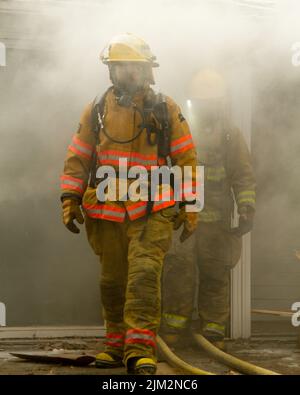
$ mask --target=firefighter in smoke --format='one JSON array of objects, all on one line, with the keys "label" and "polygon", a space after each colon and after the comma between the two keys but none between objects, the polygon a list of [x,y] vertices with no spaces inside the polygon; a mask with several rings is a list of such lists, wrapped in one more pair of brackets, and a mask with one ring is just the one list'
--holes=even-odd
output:
[{"label": "firefighter in smoke", "polygon": [[[193,178],[196,167],[196,154],[189,128],[179,108],[172,99],[161,94],[156,94],[150,86],[154,83],[152,68],[158,66],[147,44],[136,36],[124,33],[114,38],[101,54],[101,61],[108,66],[112,87],[86,107],[81,117],[79,128],[73,137],[66,156],[63,175],[61,177],[63,222],[71,232],[80,233],[73,220],[77,220],[79,224],[85,223],[89,243],[100,258],[102,266],[100,286],[106,329],[106,347],[96,358],[96,367],[115,367],[125,365],[129,373],[140,374],[154,374],[156,370],[156,336],[160,321],[160,281],[164,257],[170,246],[174,220],[183,225],[182,238],[188,238],[196,228],[197,213],[186,212],[184,201],[179,214],[175,211],[173,199],[164,199],[160,184],[156,197],[137,201],[117,195],[117,200],[98,200],[97,186],[104,180],[98,177],[98,170],[108,165],[116,170],[116,186],[121,178],[118,159],[127,159],[128,170],[134,166],[139,166],[150,171],[151,168],[172,163],[181,167],[190,166]],[[127,179],[129,185],[134,180]]]},{"label": "firefighter in smoke", "polygon": [[[198,311],[203,335],[221,348],[225,346],[223,341],[230,311],[230,271],[240,259],[243,235],[252,230],[255,207],[255,181],[249,151],[243,136],[239,130],[230,123],[226,114],[226,89],[224,79],[213,70],[207,69],[197,73],[192,80],[189,89],[190,100],[188,102],[191,124],[198,154],[198,162],[204,166],[204,208],[199,214],[198,226],[194,235],[182,245],[178,239],[178,235],[174,234],[173,246],[165,259],[163,278],[163,310],[161,331],[167,341],[175,343],[184,329],[188,327],[191,319],[194,303]],[[232,226],[235,199],[239,216],[239,223],[237,227]],[[197,300],[195,304],[195,286],[197,286]]]}]

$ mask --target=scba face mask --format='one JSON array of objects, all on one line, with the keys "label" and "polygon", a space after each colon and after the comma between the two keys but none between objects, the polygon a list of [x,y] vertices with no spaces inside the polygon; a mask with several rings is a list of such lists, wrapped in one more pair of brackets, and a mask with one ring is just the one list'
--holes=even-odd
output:
[{"label": "scba face mask", "polygon": [[201,127],[204,129],[209,129],[211,128],[223,119],[224,115],[224,105],[223,101],[219,100],[197,100],[193,101],[190,101],[189,111],[191,120],[192,127]]},{"label": "scba face mask", "polygon": [[151,72],[151,68],[149,69],[149,65],[141,62],[125,62],[123,63],[118,63],[110,65],[110,76],[113,83],[115,87],[119,91],[121,95],[126,96],[132,96],[136,93],[144,89],[147,84],[151,83],[149,76],[149,71]]}]

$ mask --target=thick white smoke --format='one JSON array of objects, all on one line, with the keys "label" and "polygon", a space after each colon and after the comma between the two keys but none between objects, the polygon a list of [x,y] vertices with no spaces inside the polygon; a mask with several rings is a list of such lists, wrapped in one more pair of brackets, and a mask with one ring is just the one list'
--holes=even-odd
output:
[{"label": "thick white smoke", "polygon": [[[266,168],[272,168],[269,158],[276,153],[274,160],[284,165],[295,157],[295,147],[299,147],[297,128],[300,122],[296,101],[292,99],[291,88],[295,88],[294,98],[299,97],[299,68],[292,65],[293,44],[300,41],[300,2],[290,0],[266,1],[260,0],[163,0],[27,1],[1,1],[0,2],[0,41],[7,46],[6,67],[0,67],[0,127],[2,139],[0,149],[0,203],[2,208],[1,231],[3,238],[2,258],[5,282],[0,283],[0,289],[11,300],[17,300],[11,284],[20,284],[20,278],[24,279],[24,286],[20,285],[19,293],[29,295],[26,302],[39,323],[49,323],[49,315],[59,322],[94,322],[98,312],[98,302],[94,295],[87,294],[86,299],[77,297],[79,290],[90,285],[97,272],[86,264],[86,239],[74,246],[74,239],[66,234],[60,221],[59,179],[67,146],[73,133],[77,128],[80,114],[84,106],[109,85],[107,68],[99,62],[99,52],[115,34],[130,32],[140,36],[148,42],[160,65],[155,71],[156,86],[183,105],[187,85],[193,73],[202,67],[216,67],[220,72],[229,70],[231,89],[239,92],[239,97],[243,98],[242,80],[246,70],[250,70],[251,94],[249,101],[255,111],[252,125],[260,137],[254,137],[255,166],[264,185],[259,185],[259,240],[256,240],[257,250],[254,257],[263,269],[254,273],[254,280],[267,277],[274,268],[272,247],[283,239],[288,248],[296,247],[294,240],[279,229],[278,216],[281,209],[285,218],[292,218],[289,235],[299,230],[298,215],[291,215],[292,208],[299,214],[294,197],[292,207],[286,189],[278,194]],[[16,311],[16,315],[10,316],[10,322],[18,324],[31,321]],[[287,173],[291,180],[297,179],[298,162],[294,161],[288,167],[293,170]],[[277,145],[273,150],[270,144],[273,129],[276,133]],[[60,297],[56,300],[52,293],[53,286],[60,290]],[[293,185],[293,197],[300,195],[292,180],[288,185]],[[57,301],[65,300],[60,312]],[[279,262],[275,271],[278,279],[280,273]],[[75,277],[76,269],[85,275]],[[72,311],[64,315],[70,305]],[[264,236],[273,229],[272,235]],[[290,99],[285,102],[287,93]],[[270,226],[264,227],[269,220]],[[11,262],[17,267],[12,269]]]}]

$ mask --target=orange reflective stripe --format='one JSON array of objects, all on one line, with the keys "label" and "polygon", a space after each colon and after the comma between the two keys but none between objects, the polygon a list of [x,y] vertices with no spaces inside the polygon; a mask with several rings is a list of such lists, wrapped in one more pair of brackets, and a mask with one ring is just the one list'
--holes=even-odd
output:
[{"label": "orange reflective stripe", "polygon": [[158,165],[161,166],[168,164],[167,163],[166,159],[164,158],[158,158]]},{"label": "orange reflective stripe", "polygon": [[86,143],[82,141],[75,136],[73,136],[71,143],[69,146],[69,150],[70,150],[76,154],[85,158],[89,159],[92,157],[93,149],[92,145]]},{"label": "orange reflective stripe", "polygon": [[194,148],[194,145],[191,134],[184,136],[171,142],[170,153],[171,151],[171,156],[175,155],[177,154],[188,150]]},{"label": "orange reflective stripe", "polygon": [[109,346],[118,348],[119,347],[123,347],[124,343],[124,334],[120,333],[107,333],[106,335],[106,339],[107,339],[104,343],[105,345],[109,345]]},{"label": "orange reflective stripe", "polygon": [[81,140],[75,135],[73,137],[73,141],[74,143],[79,145],[85,148],[90,151],[93,151],[93,147],[92,145],[85,142]]},{"label": "orange reflective stripe", "polygon": [[104,204],[87,204],[86,202],[85,207],[92,210],[95,209],[103,209],[101,208],[110,209],[108,210],[113,211],[121,213],[125,212],[125,209],[122,207],[118,206],[114,206],[103,203]]},{"label": "orange reflective stripe", "polygon": [[83,184],[84,182],[83,180],[72,176],[66,175],[61,175],[61,180],[68,180],[73,181],[80,184]]},{"label": "orange reflective stripe", "polygon": [[173,147],[186,141],[192,139],[191,134],[188,134],[172,141],[171,142],[170,146]]},{"label": "orange reflective stripe", "polygon": [[61,189],[66,190],[74,190],[82,194],[83,194],[84,190],[80,187],[79,187],[72,185],[61,183]]},{"label": "orange reflective stripe", "polygon": [[149,169],[153,166],[157,165],[158,160],[156,155],[153,154],[149,155],[142,154],[138,152],[114,151],[116,150],[105,150],[107,151],[102,151],[98,153],[98,157],[99,163],[107,165],[119,165],[119,159],[124,158],[128,159],[127,166],[143,166],[148,169]]},{"label": "orange reflective stripe", "polygon": [[123,333],[107,333],[106,336],[106,338],[123,339],[124,335]]},{"label": "orange reflective stripe", "polygon": [[155,333],[149,330],[137,329],[132,329],[127,331],[125,341],[126,344],[136,344],[138,343],[152,346],[154,349],[156,346],[156,337]]},{"label": "orange reflective stripe", "polygon": [[123,222],[125,218],[126,212],[125,208],[116,206],[112,206],[108,204],[97,204],[93,205],[84,203],[83,206],[89,217],[93,218],[104,219],[110,220],[116,222]]},{"label": "orange reflective stripe", "polygon": [[174,196],[174,192],[172,188],[171,187],[166,191],[160,191],[156,193],[155,197],[152,211],[155,212],[156,212],[162,209],[175,205]]},{"label": "orange reflective stripe", "polygon": [[143,201],[142,201],[132,204],[126,206],[127,212],[130,219],[130,220],[134,220],[143,216],[146,215],[147,209],[147,202]]},{"label": "orange reflective stripe", "polygon": [[76,154],[76,155],[81,156],[87,159],[90,159],[91,157],[91,156],[87,154],[82,152],[73,146],[71,145],[67,148],[69,148],[69,150]]},{"label": "orange reflective stripe", "polygon": [[81,193],[81,195],[84,191],[84,181],[81,179],[66,175],[62,175],[60,178],[61,180],[61,187],[64,191],[65,189],[70,190],[74,190]]},{"label": "orange reflective stripe", "polygon": [[107,151],[102,151],[101,154],[108,155],[112,155],[126,157],[135,157],[147,160],[157,160],[157,156],[154,154],[142,154],[138,152],[125,151],[109,150],[105,150]]},{"label": "orange reflective stripe", "polygon": [[160,211],[160,210],[168,207],[173,206],[175,205],[175,201],[173,200],[169,201],[165,201],[161,202],[162,201],[156,202],[155,202],[153,206],[153,210],[151,211],[155,212]]}]

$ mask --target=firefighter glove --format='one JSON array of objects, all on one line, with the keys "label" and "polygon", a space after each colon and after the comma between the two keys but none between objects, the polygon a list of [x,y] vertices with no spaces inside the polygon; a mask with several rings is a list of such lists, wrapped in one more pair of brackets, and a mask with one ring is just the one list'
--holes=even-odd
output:
[{"label": "firefighter glove", "polygon": [[254,214],[254,210],[252,207],[248,206],[244,206],[239,209],[239,223],[238,227],[233,228],[232,231],[233,234],[239,237],[241,237],[251,231],[253,227]]},{"label": "firefighter glove", "polygon": [[180,241],[183,242],[189,237],[191,236],[196,229],[198,220],[198,213],[194,212],[186,212],[185,207],[184,205],[180,210],[175,219],[174,226],[173,226],[175,230],[179,229],[182,223],[184,227],[182,232],[180,236]]},{"label": "firefighter glove", "polygon": [[79,233],[80,229],[77,227],[73,221],[76,219],[79,224],[83,224],[84,223],[84,219],[80,208],[80,204],[78,200],[70,198],[68,198],[63,200],[62,206],[63,210],[63,222],[66,227],[72,232],[75,233]]}]

